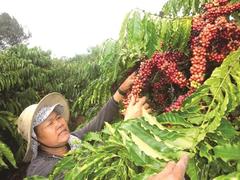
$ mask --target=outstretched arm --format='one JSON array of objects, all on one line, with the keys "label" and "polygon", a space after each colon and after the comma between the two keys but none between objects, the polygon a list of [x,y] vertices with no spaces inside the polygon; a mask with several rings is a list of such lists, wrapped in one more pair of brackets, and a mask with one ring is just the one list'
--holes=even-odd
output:
[{"label": "outstretched arm", "polygon": [[131,87],[132,86],[135,74],[133,73],[123,82],[119,88],[120,89],[120,93],[118,89],[113,96],[104,106],[94,118],[85,126],[81,129],[73,132],[72,134],[76,136],[81,139],[82,139],[85,134],[89,132],[99,131],[103,128],[104,124],[104,122],[111,122],[116,118],[119,113],[119,107],[118,103],[122,100],[124,96],[121,94],[122,92],[126,93]]}]

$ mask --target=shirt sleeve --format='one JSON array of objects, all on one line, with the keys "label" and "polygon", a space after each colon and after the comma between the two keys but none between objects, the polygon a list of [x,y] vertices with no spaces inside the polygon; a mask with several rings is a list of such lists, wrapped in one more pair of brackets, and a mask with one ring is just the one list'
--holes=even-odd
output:
[{"label": "shirt sleeve", "polygon": [[117,102],[112,97],[104,106],[96,116],[85,126],[82,129],[72,132],[72,135],[74,135],[81,139],[82,139],[85,134],[92,131],[93,132],[99,131],[103,128],[104,122],[112,122],[117,116],[119,112],[119,106]]},{"label": "shirt sleeve", "polygon": [[41,176],[48,177],[48,176],[51,172],[53,169],[55,165],[58,161],[58,159],[50,158],[38,157],[40,158],[37,158],[33,160],[32,161],[28,167],[26,176],[34,176],[36,175]]}]

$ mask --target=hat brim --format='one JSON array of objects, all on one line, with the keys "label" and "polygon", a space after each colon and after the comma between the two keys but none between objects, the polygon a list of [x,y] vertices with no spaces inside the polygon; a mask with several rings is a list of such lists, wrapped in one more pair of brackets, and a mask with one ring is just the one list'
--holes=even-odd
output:
[{"label": "hat brim", "polygon": [[64,110],[62,115],[66,122],[68,123],[70,114],[69,106],[67,101],[64,96],[59,93],[55,92],[51,93],[42,98],[38,104],[33,114],[30,128],[29,129],[28,137],[27,142],[28,142],[27,145],[26,152],[23,161],[27,162],[31,161],[33,153],[32,150],[32,130],[32,126],[33,120],[40,109],[46,106],[52,106],[56,104],[60,104],[63,106]]}]

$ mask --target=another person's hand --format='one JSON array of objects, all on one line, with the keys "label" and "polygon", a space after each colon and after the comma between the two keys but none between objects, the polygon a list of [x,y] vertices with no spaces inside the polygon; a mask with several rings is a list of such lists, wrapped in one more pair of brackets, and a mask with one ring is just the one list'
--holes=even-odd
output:
[{"label": "another person's hand", "polygon": [[148,113],[151,112],[151,108],[150,110],[149,105],[146,101],[148,99],[145,97],[140,98],[136,100],[134,97],[133,98],[132,96],[129,104],[126,110],[125,116],[124,120],[130,119],[137,118],[141,117],[143,112],[143,109],[145,109]]},{"label": "another person's hand", "polygon": [[188,157],[187,155],[183,155],[179,161],[177,163],[173,162],[169,162],[163,170],[159,173],[153,176],[149,177],[149,179],[147,180],[184,180],[184,176],[187,166],[188,161]]}]

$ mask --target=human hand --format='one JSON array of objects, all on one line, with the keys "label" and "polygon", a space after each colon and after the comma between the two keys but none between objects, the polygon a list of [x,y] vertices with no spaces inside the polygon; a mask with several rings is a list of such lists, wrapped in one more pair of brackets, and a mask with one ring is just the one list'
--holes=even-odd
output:
[{"label": "human hand", "polygon": [[176,163],[172,161],[168,163],[164,169],[159,173],[155,175],[148,178],[148,180],[184,180],[184,176],[187,166],[187,164],[189,159],[187,155],[183,155],[180,160]]},{"label": "human hand", "polygon": [[113,96],[113,97],[116,102],[120,102],[127,93],[127,92],[131,87],[133,85],[136,73],[135,72],[133,73],[129,76],[128,77],[120,86]]},{"label": "human hand", "polygon": [[133,85],[136,74],[136,72],[134,72],[129,76],[128,77],[122,84],[121,84],[119,88],[120,90],[121,91],[126,93],[131,87]]},{"label": "human hand", "polygon": [[125,116],[124,120],[136,118],[141,117],[143,113],[143,109],[144,110],[149,113],[150,111],[151,113],[151,108],[150,110],[149,105],[146,101],[148,99],[145,97],[140,98],[136,100],[135,97],[132,96],[129,104],[126,110]]}]

